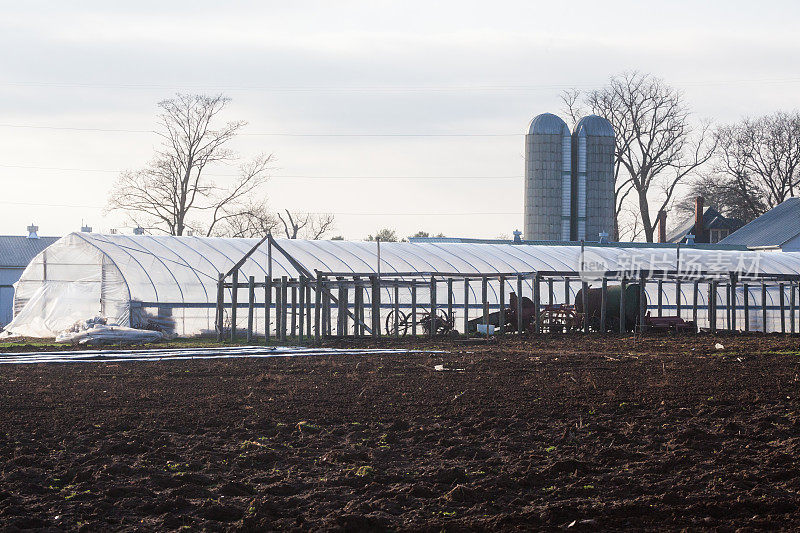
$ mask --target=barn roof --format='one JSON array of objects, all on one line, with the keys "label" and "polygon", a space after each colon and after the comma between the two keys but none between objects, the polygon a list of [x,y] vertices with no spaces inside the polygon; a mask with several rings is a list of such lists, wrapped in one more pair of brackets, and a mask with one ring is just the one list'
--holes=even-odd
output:
[{"label": "barn roof", "polygon": [[800,234],[800,197],[794,197],[786,200],[736,231],[721,241],[722,244],[744,245],[751,247],[763,247],[780,246]]},{"label": "barn roof", "polygon": [[58,237],[50,237],[30,238],[23,236],[0,236],[0,268],[23,268],[27,266],[33,258],[41,252],[51,244],[57,241]]}]

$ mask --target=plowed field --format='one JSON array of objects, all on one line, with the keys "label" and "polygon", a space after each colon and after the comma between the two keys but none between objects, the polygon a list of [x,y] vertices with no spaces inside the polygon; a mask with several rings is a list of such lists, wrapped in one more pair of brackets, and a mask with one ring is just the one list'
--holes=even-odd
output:
[{"label": "plowed field", "polygon": [[[528,340],[509,339],[488,344],[432,342],[424,346],[448,351],[444,354],[386,355],[345,355],[268,359],[14,365],[0,367],[0,527],[74,530],[231,529],[419,530],[512,529],[800,529],[800,341],[786,337],[656,337],[636,342],[629,338],[561,337]],[[349,342],[336,347],[377,345],[371,341]],[[411,346],[401,341],[383,341],[381,346]]]}]

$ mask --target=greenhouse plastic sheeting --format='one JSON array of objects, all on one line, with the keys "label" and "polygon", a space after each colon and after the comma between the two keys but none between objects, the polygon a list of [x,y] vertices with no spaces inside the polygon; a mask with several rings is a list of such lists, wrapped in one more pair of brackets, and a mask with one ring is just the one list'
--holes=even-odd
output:
[{"label": "greenhouse plastic sheeting", "polygon": [[[31,262],[16,285],[14,321],[6,328],[16,334],[51,337],[80,320],[100,315],[111,323],[138,328],[169,324],[167,329],[182,336],[213,332],[217,280],[258,243],[258,239],[236,239],[195,237],[114,235],[73,232],[50,246]],[[426,242],[422,243],[381,243],[381,272],[423,272],[477,274],[578,271],[582,265],[580,245],[530,245]],[[367,273],[378,272],[376,242],[280,240],[275,241],[309,271]],[[744,263],[751,271],[770,274],[800,274],[800,253],[732,251],[685,248],[680,250],[680,264],[687,269],[693,265],[709,270],[732,271]],[[630,269],[634,261],[644,268],[675,269],[679,265],[676,248],[635,248],[606,246],[587,246],[584,260],[607,270]],[[263,282],[268,273],[266,241],[241,267],[239,281],[244,284],[250,275]],[[273,249],[273,277],[299,277],[299,273],[282,254]],[[473,280],[468,288],[470,303],[480,313],[481,284]],[[256,331],[263,331],[264,290],[256,290],[256,299],[263,307],[256,315]],[[489,283],[489,303],[495,309],[499,300],[499,281]],[[567,289],[562,282],[554,284],[554,301],[564,301]],[[674,291],[663,290],[663,308],[675,308]],[[691,306],[693,294],[689,283],[682,290],[683,306]],[[455,306],[463,306],[463,281],[453,294]],[[392,305],[393,292],[386,289],[381,298],[383,305]],[[656,302],[655,284],[647,284],[649,302]],[[751,305],[760,306],[760,291],[751,290]],[[575,279],[568,289],[572,300],[581,285]],[[407,305],[411,296],[407,289],[400,292],[401,304]],[[515,279],[507,280],[506,294],[515,290]],[[420,289],[417,300],[424,304],[429,295]],[[530,296],[531,282],[526,279],[523,293]],[[543,287],[542,299],[545,304],[550,293]],[[700,291],[700,306],[705,305],[705,293]],[[778,301],[772,289],[768,298]],[[364,297],[368,303],[371,297],[368,289]],[[231,302],[229,289],[225,301]]]}]

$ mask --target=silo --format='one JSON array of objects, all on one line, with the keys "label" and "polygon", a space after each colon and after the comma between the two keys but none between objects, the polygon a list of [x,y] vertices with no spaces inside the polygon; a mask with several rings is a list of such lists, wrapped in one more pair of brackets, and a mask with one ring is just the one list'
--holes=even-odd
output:
[{"label": "silo", "polygon": [[583,118],[577,123],[572,135],[572,204],[571,208],[572,220],[570,240],[583,240],[594,241],[599,240],[599,233],[605,232],[613,234],[615,207],[614,191],[615,187],[614,168],[615,135],[611,122],[594,114]]},{"label": "silo", "polygon": [[525,160],[525,238],[529,240],[568,240],[570,233],[571,175],[571,139],[569,129],[565,122],[554,114],[545,113],[537,116],[531,121],[526,139]]}]

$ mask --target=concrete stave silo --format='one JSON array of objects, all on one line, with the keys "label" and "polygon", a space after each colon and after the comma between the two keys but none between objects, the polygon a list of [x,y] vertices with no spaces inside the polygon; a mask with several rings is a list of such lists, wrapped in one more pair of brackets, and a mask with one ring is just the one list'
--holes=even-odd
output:
[{"label": "concrete stave silo", "polygon": [[576,124],[572,136],[573,175],[572,222],[571,240],[597,240],[601,231],[612,235],[615,215],[615,201],[614,197],[615,185],[614,166],[615,136],[613,127],[609,121],[596,115],[590,115],[583,118]]},{"label": "concrete stave silo", "polygon": [[549,113],[545,113],[535,117],[531,122],[526,137],[525,162],[525,208],[524,217],[525,238],[531,240],[568,240],[570,233],[570,212],[572,179],[571,136],[568,127],[564,121],[555,115]]}]

